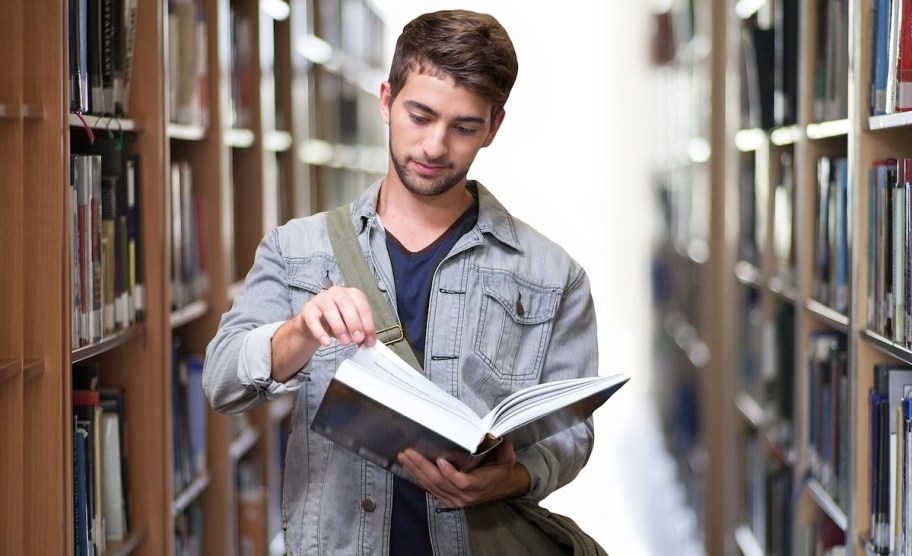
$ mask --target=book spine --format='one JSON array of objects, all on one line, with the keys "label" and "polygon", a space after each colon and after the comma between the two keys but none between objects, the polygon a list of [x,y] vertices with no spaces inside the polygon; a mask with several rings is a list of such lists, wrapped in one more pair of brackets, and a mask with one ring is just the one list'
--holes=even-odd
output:
[{"label": "book spine", "polygon": [[88,14],[88,6],[86,0],[69,0],[69,9],[71,16],[69,20],[69,37],[70,111],[78,113],[85,113],[89,111],[88,76],[87,38],[88,26],[87,20]]}]

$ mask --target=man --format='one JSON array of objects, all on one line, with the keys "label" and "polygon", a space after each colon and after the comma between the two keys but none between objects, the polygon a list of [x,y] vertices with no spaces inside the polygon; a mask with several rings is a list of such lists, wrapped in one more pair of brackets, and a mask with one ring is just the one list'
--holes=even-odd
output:
[{"label": "man", "polygon": [[[483,415],[507,394],[532,384],[597,373],[596,329],[588,279],[583,269],[559,247],[507,212],[486,188],[466,177],[477,152],[492,143],[504,119],[504,107],[519,69],[509,35],[492,16],[457,10],[421,15],[405,27],[397,43],[389,78],[380,88],[380,114],[389,127],[388,173],[351,205],[351,222],[372,272],[398,316],[427,377]],[[444,461],[431,462],[408,449],[399,457],[409,479],[400,478],[313,433],[308,428],[334,370],[361,345],[377,342],[377,330],[364,292],[344,286],[328,238],[325,213],[293,220],[271,232],[262,242],[244,287],[207,350],[204,385],[212,406],[221,412],[239,412],[289,392],[297,398],[285,467],[284,514],[288,554],[468,554],[470,535],[465,509],[484,502],[520,498],[536,502],[573,479],[588,460],[594,436],[590,420],[517,453],[505,442],[492,462],[463,474]],[[543,193],[545,184],[523,184],[533,194]]]}]

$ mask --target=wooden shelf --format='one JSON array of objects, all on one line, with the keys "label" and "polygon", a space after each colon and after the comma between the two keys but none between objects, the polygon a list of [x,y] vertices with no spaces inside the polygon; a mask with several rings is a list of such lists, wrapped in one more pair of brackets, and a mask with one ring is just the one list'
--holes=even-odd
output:
[{"label": "wooden shelf", "polygon": [[204,316],[209,309],[207,300],[197,300],[179,309],[172,311],[170,317],[170,325],[173,330]]},{"label": "wooden shelf", "polygon": [[245,429],[231,444],[229,452],[232,460],[236,462],[246,456],[259,440],[260,434],[256,428],[250,426]]},{"label": "wooden shelf", "polygon": [[841,530],[846,531],[848,526],[848,519],[843,509],[839,507],[818,481],[814,479],[808,479],[806,486],[807,492],[820,508]]},{"label": "wooden shelf", "polygon": [[848,332],[849,322],[848,317],[815,300],[808,300],[805,304],[806,309],[815,319],[841,332]]},{"label": "wooden shelf", "polygon": [[0,360],[0,382],[7,380],[16,376],[21,372],[20,364],[19,360]]},{"label": "wooden shelf", "polygon": [[172,139],[188,141],[199,141],[205,138],[206,132],[206,128],[199,125],[194,125],[170,123],[167,126],[167,134],[168,138]]},{"label": "wooden shelf", "polygon": [[140,527],[130,531],[122,541],[106,541],[105,554],[108,556],[127,556],[136,551],[148,536],[148,529],[144,527]]},{"label": "wooden shelf", "polygon": [[912,352],[909,348],[886,338],[879,334],[866,330],[861,332],[861,337],[879,350],[912,366]]},{"label": "wooden shelf", "polygon": [[735,531],[735,537],[736,543],[740,551],[743,556],[764,556],[764,552],[749,526],[741,525]]},{"label": "wooden shelf", "polygon": [[100,342],[77,348],[72,350],[71,359],[73,363],[80,362],[106,352],[117,347],[123,346],[128,342],[141,335],[143,330],[142,324],[137,324],[128,329],[116,333],[101,340]]},{"label": "wooden shelf", "polygon": [[745,285],[753,287],[758,289],[763,287],[763,279],[761,271],[752,263],[745,261],[739,261],[735,266],[734,271],[735,275],[739,282]]},{"label": "wooden shelf", "polygon": [[177,516],[187,509],[190,505],[197,501],[198,499],[210,484],[211,478],[207,471],[203,471],[198,474],[187,488],[184,489],[174,500],[172,504],[172,516]]},{"label": "wooden shelf", "polygon": [[101,116],[89,114],[82,115],[82,119],[85,120],[85,125],[78,115],[70,113],[68,119],[69,127],[80,128],[87,125],[93,129],[116,131],[139,131],[139,128],[133,120],[110,116]]},{"label": "wooden shelf", "polygon": [[231,148],[246,149],[252,147],[256,139],[256,135],[252,129],[231,128],[225,134],[224,142]]}]

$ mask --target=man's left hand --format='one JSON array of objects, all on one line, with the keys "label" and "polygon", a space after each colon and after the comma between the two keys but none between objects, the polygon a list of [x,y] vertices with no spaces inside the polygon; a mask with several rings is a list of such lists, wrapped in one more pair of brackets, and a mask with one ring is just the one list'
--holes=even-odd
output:
[{"label": "man's left hand", "polygon": [[530,489],[530,477],[525,467],[517,463],[513,445],[506,439],[497,449],[491,461],[466,473],[461,472],[444,459],[438,459],[436,463],[430,461],[411,449],[407,449],[399,455],[399,462],[411,475],[419,485],[438,499],[445,507],[457,509],[485,502],[516,497],[525,494]]}]

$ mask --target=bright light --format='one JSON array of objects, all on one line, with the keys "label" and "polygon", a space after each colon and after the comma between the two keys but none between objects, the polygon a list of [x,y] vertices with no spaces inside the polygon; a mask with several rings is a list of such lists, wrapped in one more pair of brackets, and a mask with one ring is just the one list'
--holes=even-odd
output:
[{"label": "bright light", "polygon": [[333,53],[333,49],[331,45],[322,39],[314,35],[308,35],[302,37],[297,40],[296,45],[297,51],[306,58],[317,64],[326,64],[332,57]]},{"label": "bright light", "polygon": [[283,0],[259,0],[260,10],[273,19],[279,21],[284,21],[290,16],[290,6]]}]

